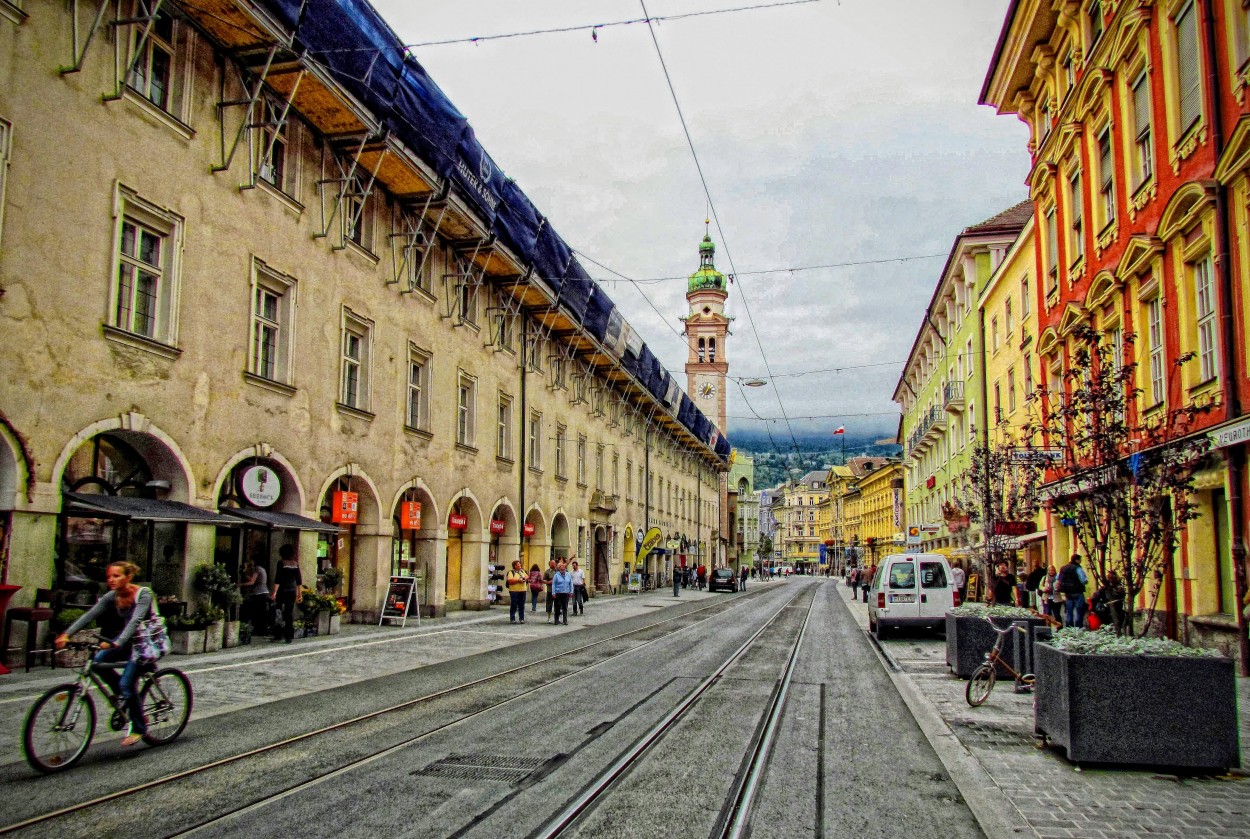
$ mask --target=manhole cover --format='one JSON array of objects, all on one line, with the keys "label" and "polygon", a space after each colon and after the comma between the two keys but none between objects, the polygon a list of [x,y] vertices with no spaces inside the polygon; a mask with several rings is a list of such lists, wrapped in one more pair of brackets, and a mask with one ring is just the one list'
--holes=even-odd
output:
[{"label": "manhole cover", "polygon": [[472,754],[466,755],[454,754],[428,765],[423,769],[409,773],[415,776],[424,776],[483,781],[495,781],[518,785],[548,762],[548,758],[531,758],[496,755]]}]

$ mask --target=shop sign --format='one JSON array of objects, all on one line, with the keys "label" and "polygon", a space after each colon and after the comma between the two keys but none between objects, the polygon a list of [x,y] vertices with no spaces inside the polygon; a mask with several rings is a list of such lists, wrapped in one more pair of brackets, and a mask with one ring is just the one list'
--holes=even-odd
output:
[{"label": "shop sign", "polygon": [[342,524],[356,524],[358,520],[358,494],[350,491],[334,491],[332,498],[332,511],[331,518],[332,522]]},{"label": "shop sign", "polygon": [[406,530],[421,530],[421,518],[422,506],[421,502],[411,501],[406,501],[401,503],[401,529]]},{"label": "shop sign", "polygon": [[501,535],[505,533],[506,526],[506,522],[502,520],[492,519],[489,526],[491,535]]},{"label": "shop sign", "polygon": [[906,543],[910,545],[916,545],[920,544],[922,540],[920,527],[914,525],[908,527]]},{"label": "shop sign", "polygon": [[662,533],[659,527],[654,527],[647,531],[638,549],[638,557],[639,561],[645,558],[659,543],[662,537]]},{"label": "shop sign", "polygon": [[524,523],[523,525],[522,532],[523,536],[529,537],[534,535],[536,529],[534,524],[530,523]]},{"label": "shop sign", "polygon": [[1008,536],[1015,537],[1027,535],[1034,532],[1037,529],[1035,523],[1031,521],[995,521],[993,528],[993,534],[997,536]]},{"label": "shop sign", "polygon": [[272,506],[279,498],[281,491],[280,481],[278,477],[270,467],[262,465],[254,465],[244,471],[241,478],[241,490],[245,499],[254,506],[264,508]]},{"label": "shop sign", "polygon": [[1246,419],[1233,425],[1210,432],[1209,437],[1213,448],[1222,448],[1235,445],[1250,443],[1250,419]]},{"label": "shop sign", "polygon": [[936,475],[930,476],[926,479],[925,484],[926,488],[934,488],[936,483]]},{"label": "shop sign", "polygon": [[450,529],[464,531],[467,527],[467,515],[454,513],[449,516],[448,525]]},{"label": "shop sign", "polygon": [[902,526],[903,504],[903,489],[899,487],[893,488],[893,516],[894,526],[899,529]]}]

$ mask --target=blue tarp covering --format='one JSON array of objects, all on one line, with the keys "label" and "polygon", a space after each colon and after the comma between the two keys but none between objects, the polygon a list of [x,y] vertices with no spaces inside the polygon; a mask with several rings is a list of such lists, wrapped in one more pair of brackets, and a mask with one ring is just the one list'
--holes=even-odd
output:
[{"label": "blue tarp covering", "polygon": [[[503,172],[479,143],[465,116],[456,108],[367,0],[258,0],[278,22],[290,30],[295,50],[305,50],[402,142],[443,178],[449,179],[489,229],[555,292],[562,308],[598,340],[618,352],[632,335],[617,309],[527,197]],[[669,377],[648,347],[633,336],[631,350],[622,356],[622,364],[641,385],[662,402],[669,396]],[[683,393],[674,408],[680,422],[700,439],[709,443],[713,426]],[[715,453],[727,460],[729,442],[720,436]]]}]

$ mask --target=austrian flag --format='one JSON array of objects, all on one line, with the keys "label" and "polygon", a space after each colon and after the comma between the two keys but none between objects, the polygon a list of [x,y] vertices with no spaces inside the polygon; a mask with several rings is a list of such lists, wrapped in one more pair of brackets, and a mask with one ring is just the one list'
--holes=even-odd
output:
[{"label": "austrian flag", "polygon": [[844,426],[840,426],[835,430],[833,431],[833,435],[843,435],[845,432]]}]

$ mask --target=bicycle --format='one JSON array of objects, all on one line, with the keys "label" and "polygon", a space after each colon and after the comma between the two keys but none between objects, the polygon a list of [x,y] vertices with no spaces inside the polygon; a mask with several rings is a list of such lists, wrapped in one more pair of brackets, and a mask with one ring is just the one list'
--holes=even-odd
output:
[{"label": "bicycle", "polygon": [[[101,668],[121,669],[126,662],[95,665],[93,659],[94,653],[100,649],[100,642],[69,642],[64,649],[87,650],[89,654],[75,681],[50,688],[32,706],[26,717],[23,730],[23,753],[28,764],[41,773],[53,773],[69,769],[81,759],[93,739],[97,720],[95,704],[90,694],[93,683],[112,708],[110,727],[115,731],[123,730],[129,723],[123,702],[96,671]],[[192,687],[185,674],[173,667],[157,668],[151,664],[152,669],[141,675],[137,686],[148,728],[142,739],[149,745],[158,746],[172,742],[181,734],[189,719],[193,702]]]},{"label": "bicycle", "polygon": [[978,707],[987,700],[997,680],[998,667],[1001,666],[1013,676],[1015,691],[1019,693],[1031,692],[1036,678],[1032,673],[1018,673],[1002,655],[1002,648],[1007,636],[1014,630],[1027,634],[1025,629],[1012,624],[1000,630],[988,617],[984,619],[998,636],[991,650],[986,653],[986,659],[971,676],[965,690],[966,700],[971,707]]}]

